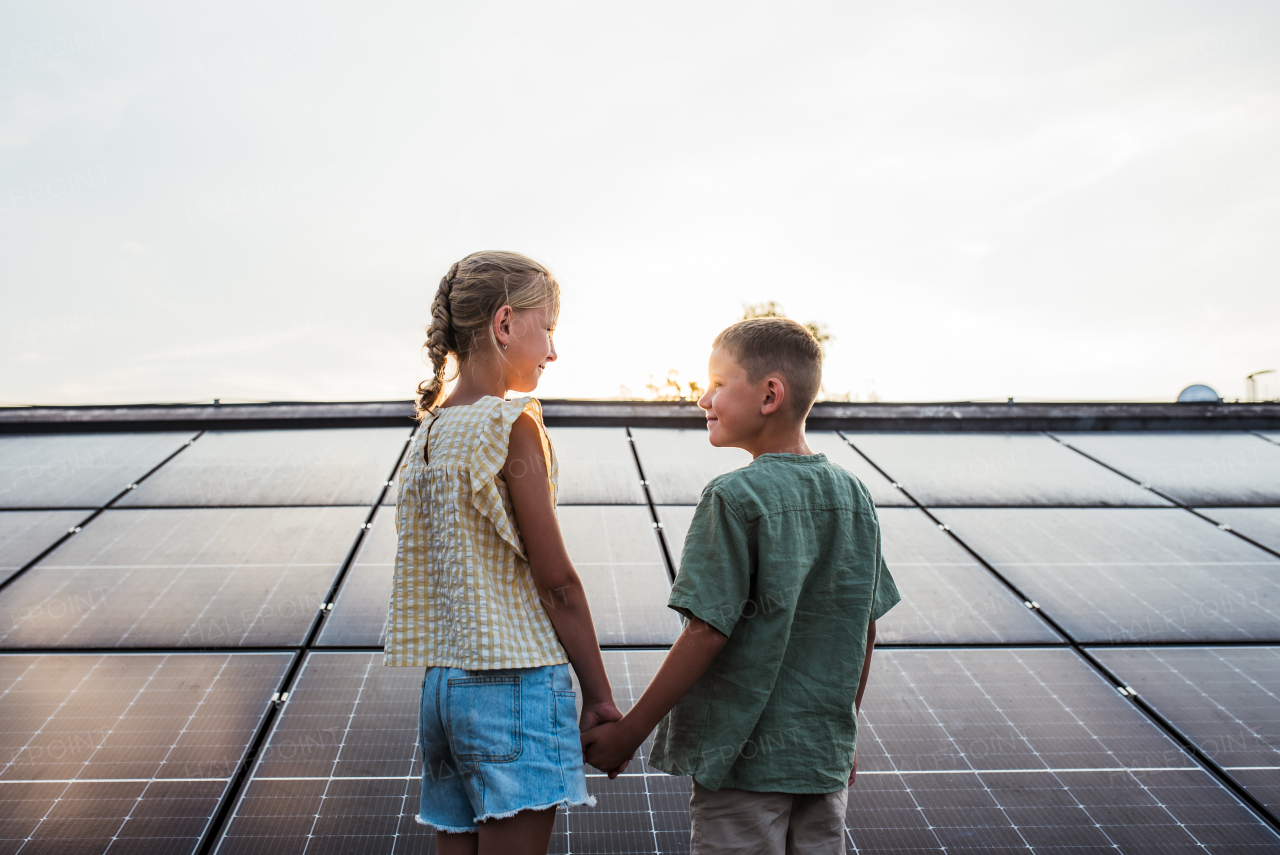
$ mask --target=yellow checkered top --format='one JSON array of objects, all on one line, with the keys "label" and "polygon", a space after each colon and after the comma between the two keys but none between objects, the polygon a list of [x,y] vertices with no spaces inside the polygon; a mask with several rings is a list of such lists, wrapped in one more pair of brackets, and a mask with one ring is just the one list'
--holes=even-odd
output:
[{"label": "yellow checkered top", "polygon": [[444,666],[472,670],[539,667],[568,661],[539,598],[516,524],[503,472],[512,424],[526,411],[539,422],[554,504],[557,487],[557,463],[541,418],[540,403],[531,397],[510,400],[488,397],[468,405],[444,408],[425,420],[412,441],[400,470],[396,514],[398,541],[383,664],[390,666]]}]

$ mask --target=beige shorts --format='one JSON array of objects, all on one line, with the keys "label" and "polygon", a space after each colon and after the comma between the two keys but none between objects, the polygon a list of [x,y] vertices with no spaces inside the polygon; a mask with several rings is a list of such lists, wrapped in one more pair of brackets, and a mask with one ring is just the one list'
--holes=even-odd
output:
[{"label": "beige shorts", "polygon": [[727,855],[731,853],[749,853],[758,855],[845,855],[845,818],[848,794],[847,788],[828,794],[801,794],[763,793],[728,788],[712,791],[694,781],[690,804],[691,832],[690,855]]}]

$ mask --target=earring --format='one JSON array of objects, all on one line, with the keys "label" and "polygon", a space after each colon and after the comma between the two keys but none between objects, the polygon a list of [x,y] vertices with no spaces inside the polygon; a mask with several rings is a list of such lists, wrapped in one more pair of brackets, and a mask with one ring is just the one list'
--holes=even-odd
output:
[{"label": "earring", "polygon": [[509,346],[505,343],[504,344],[503,342],[502,347],[505,351],[508,347]]}]

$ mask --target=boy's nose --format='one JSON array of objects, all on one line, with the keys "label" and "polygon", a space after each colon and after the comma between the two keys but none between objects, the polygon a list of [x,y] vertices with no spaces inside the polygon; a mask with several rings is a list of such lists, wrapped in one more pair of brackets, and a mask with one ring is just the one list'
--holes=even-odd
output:
[{"label": "boy's nose", "polygon": [[711,391],[709,388],[699,399],[697,402],[698,406],[705,410],[711,410]]}]

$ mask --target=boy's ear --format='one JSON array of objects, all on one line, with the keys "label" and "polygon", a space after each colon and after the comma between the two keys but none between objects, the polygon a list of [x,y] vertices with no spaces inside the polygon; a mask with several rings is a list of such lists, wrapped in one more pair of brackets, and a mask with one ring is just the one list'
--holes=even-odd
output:
[{"label": "boy's ear", "polygon": [[782,406],[785,400],[787,392],[785,385],[780,377],[775,375],[769,377],[765,380],[764,389],[765,394],[761,406],[760,414],[768,416],[779,410]]}]

